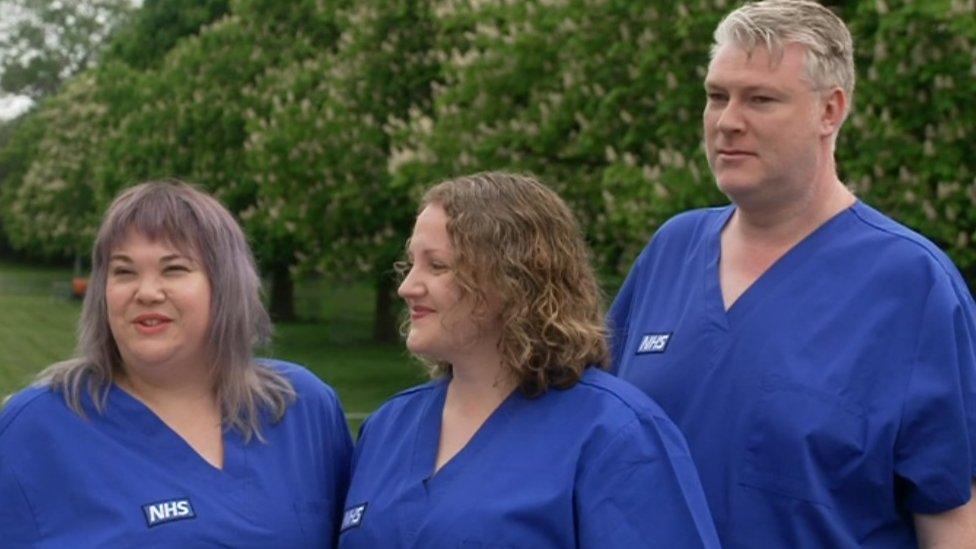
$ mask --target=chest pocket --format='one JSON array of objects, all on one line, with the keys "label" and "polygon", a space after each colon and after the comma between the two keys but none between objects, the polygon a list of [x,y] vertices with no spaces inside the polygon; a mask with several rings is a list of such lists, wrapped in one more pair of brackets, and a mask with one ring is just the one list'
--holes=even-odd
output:
[{"label": "chest pocket", "polygon": [[865,454],[867,431],[867,422],[863,409],[834,395],[797,384],[780,376],[765,376],[761,384],[760,399],[751,418],[740,475],[741,484],[801,500],[831,506],[832,492],[854,478]]}]

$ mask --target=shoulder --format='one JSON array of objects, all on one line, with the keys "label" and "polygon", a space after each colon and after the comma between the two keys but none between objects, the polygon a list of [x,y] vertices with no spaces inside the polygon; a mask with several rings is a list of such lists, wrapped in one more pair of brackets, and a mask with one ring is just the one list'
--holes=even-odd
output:
[{"label": "shoulder", "polygon": [[[576,462],[574,501],[581,510],[579,532],[589,540],[582,543],[588,546],[644,546],[649,539],[658,540],[662,545],[682,547],[718,547],[717,538],[695,465],[683,435],[651,399],[624,381],[592,368],[574,388],[596,399],[606,408],[614,411],[609,420],[600,412],[593,420]],[[621,509],[631,509],[631,514],[621,513]]]},{"label": "shoulder", "polygon": [[266,368],[279,374],[286,378],[293,386],[297,392],[333,391],[331,387],[302,365],[282,360],[262,358],[255,361],[260,366]]},{"label": "shoulder", "polygon": [[298,403],[312,401],[338,406],[339,399],[334,389],[306,368],[300,365],[282,360],[261,358],[255,361],[258,367],[267,369],[285,378],[291,385],[295,392]]},{"label": "shoulder", "polygon": [[961,298],[969,293],[959,272],[951,260],[939,247],[922,235],[859,201],[851,208],[858,225],[859,233],[849,243],[865,253],[858,255],[867,261],[872,261],[878,275],[897,289],[900,284],[914,290],[947,284]]},{"label": "shoulder", "polygon": [[665,221],[655,234],[663,234],[668,235],[692,233],[703,229],[703,225],[707,225],[710,222],[728,216],[733,206],[726,206],[702,208],[689,210],[678,214]]},{"label": "shoulder", "polygon": [[718,230],[731,213],[732,206],[717,207],[696,209],[683,212],[669,219],[658,228],[649,242],[638,258],[638,262],[647,261],[649,256],[678,254],[699,245],[706,240],[707,236]]},{"label": "shoulder", "polygon": [[598,422],[603,422],[611,426],[621,427],[638,422],[656,423],[660,421],[670,422],[665,412],[647,395],[631,384],[609,373],[595,367],[587,368],[582,379],[571,390],[576,392],[577,405],[586,408],[586,412],[594,415]]},{"label": "shoulder", "polygon": [[712,229],[714,225],[722,223],[731,214],[732,206],[715,207],[695,209],[683,212],[669,219],[656,231],[652,240],[676,239],[681,240],[696,240]]},{"label": "shoulder", "polygon": [[0,410],[0,445],[4,445],[9,441],[18,440],[23,436],[29,437],[41,430],[47,430],[60,424],[66,415],[75,415],[67,406],[61,394],[47,386],[33,386],[12,395]]},{"label": "shoulder", "polygon": [[924,236],[863,203],[859,202],[851,209],[859,222],[867,240],[874,245],[883,245],[885,253],[890,255],[893,262],[912,262],[931,265],[943,271],[953,269],[951,261],[941,249]]},{"label": "shoulder", "polygon": [[373,428],[382,425],[399,425],[405,422],[415,421],[421,414],[425,403],[437,396],[438,392],[443,390],[447,382],[446,378],[439,378],[398,392],[386,401],[368,417],[366,422]]},{"label": "shoulder", "polygon": [[571,410],[579,424],[587,425],[583,450],[584,462],[593,463],[604,459],[621,460],[628,455],[643,459],[650,457],[672,460],[690,455],[685,439],[671,419],[651,398],[628,382],[595,368],[589,368],[580,382],[567,392],[575,392]]},{"label": "shoulder", "polygon": [[401,391],[395,394],[382,405],[377,411],[383,410],[388,408],[393,409],[408,406],[412,403],[427,399],[440,389],[442,389],[447,382],[447,378],[437,378],[416,386]]}]

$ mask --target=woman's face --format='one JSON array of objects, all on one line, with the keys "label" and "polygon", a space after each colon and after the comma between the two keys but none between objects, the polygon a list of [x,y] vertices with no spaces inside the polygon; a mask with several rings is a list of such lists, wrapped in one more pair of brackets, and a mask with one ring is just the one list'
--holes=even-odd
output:
[{"label": "woman's face", "polygon": [[210,322],[211,287],[207,276],[197,259],[184,253],[163,242],[151,241],[138,232],[130,231],[123,242],[111,252],[106,284],[106,295],[109,323],[111,331],[127,369],[156,368],[174,366],[178,368],[207,364],[207,333]]},{"label": "woman's face", "polygon": [[462,297],[454,275],[454,251],[447,230],[448,215],[439,205],[431,204],[418,215],[408,250],[411,266],[397,293],[406,301],[410,311],[410,326],[406,343],[411,352],[429,359],[455,363],[462,356],[481,351],[496,351],[501,331],[497,306],[488,305],[488,310],[475,310],[474,299],[470,296]]}]

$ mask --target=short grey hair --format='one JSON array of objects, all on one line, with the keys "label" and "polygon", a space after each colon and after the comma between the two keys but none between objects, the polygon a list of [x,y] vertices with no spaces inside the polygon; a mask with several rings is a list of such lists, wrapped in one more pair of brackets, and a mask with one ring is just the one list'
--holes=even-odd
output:
[{"label": "short grey hair", "polygon": [[82,416],[81,393],[87,389],[98,412],[103,412],[108,391],[124,365],[109,325],[106,296],[108,269],[112,252],[134,231],[153,241],[164,242],[199,260],[211,285],[210,324],[206,337],[210,344],[208,357],[216,379],[216,389],[225,426],[240,431],[248,440],[252,434],[260,438],[261,410],[268,410],[277,421],[296,395],[289,381],[273,369],[253,360],[253,346],[269,341],[272,324],[261,300],[261,283],[252,254],[241,228],[229,212],[214,198],[190,185],[177,181],[144,182],[125,190],[113,201],[104,217],[93,247],[91,276],[79,321],[76,358],[52,365],[39,374],[34,385],[49,385],[61,391],[70,408]]},{"label": "short grey hair", "polygon": [[719,24],[715,31],[711,54],[713,59],[720,47],[730,44],[740,47],[750,54],[758,47],[766,47],[773,60],[780,60],[786,43],[798,43],[807,47],[806,72],[813,85],[821,89],[840,87],[848,98],[848,105],[852,105],[855,83],[855,71],[853,55],[853,41],[850,32],[842,20],[827,8],[811,0],[766,0],[746,4],[728,14]]}]

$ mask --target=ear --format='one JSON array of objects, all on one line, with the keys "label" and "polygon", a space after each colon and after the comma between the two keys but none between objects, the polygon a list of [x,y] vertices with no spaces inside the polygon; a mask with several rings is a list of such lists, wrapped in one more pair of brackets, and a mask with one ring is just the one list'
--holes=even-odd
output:
[{"label": "ear", "polygon": [[836,134],[839,130],[844,121],[846,111],[848,104],[848,98],[845,92],[839,87],[835,87],[824,95],[821,107],[820,115],[821,135],[826,136]]}]

